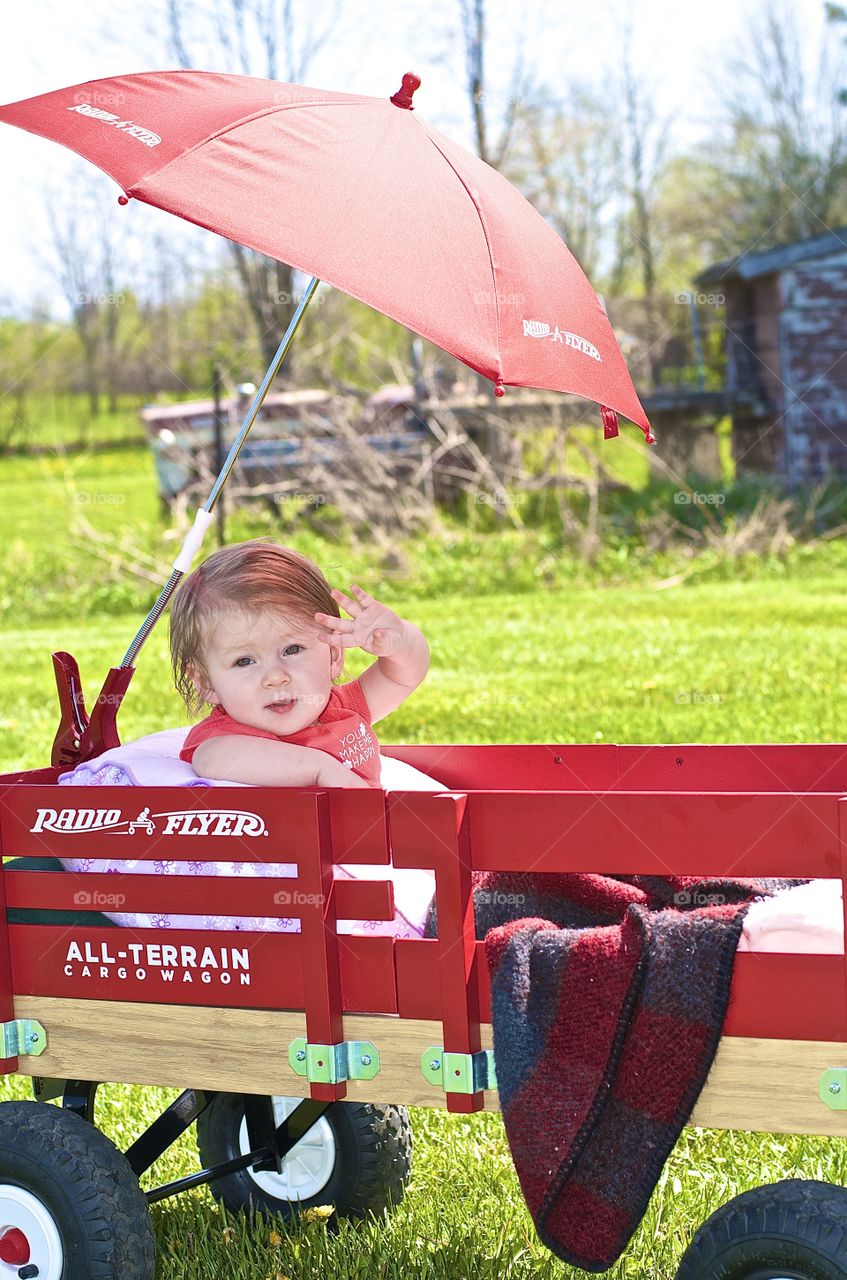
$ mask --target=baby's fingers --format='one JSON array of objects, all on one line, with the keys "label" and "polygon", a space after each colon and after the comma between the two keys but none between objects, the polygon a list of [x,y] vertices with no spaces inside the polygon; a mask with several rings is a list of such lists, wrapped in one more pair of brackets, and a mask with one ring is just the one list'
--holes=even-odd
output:
[{"label": "baby's fingers", "polygon": [[336,616],[317,612],[314,615],[315,620],[329,629],[333,631],[347,631],[352,630],[352,621],[348,619],[342,619]]},{"label": "baby's fingers", "polygon": [[362,607],[368,607],[377,603],[375,599],[356,584],[351,584],[351,590],[355,595],[357,600]]},{"label": "baby's fingers", "polygon": [[332,589],[331,594],[338,604],[342,607],[353,617],[357,617],[361,612],[361,607],[357,602],[346,595],[340,589]]},{"label": "baby's fingers", "polygon": [[356,647],[356,642],[351,634],[338,631],[330,634],[326,632],[318,633],[318,643],[322,642],[328,645],[333,644],[343,648],[352,647]]}]

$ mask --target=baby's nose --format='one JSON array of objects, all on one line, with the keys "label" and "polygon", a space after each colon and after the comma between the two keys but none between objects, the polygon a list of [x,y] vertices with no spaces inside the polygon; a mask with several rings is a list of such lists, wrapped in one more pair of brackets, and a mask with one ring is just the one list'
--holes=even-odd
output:
[{"label": "baby's nose", "polygon": [[288,674],[283,664],[278,663],[270,666],[266,672],[264,682],[265,686],[272,686],[287,683],[289,679]]}]

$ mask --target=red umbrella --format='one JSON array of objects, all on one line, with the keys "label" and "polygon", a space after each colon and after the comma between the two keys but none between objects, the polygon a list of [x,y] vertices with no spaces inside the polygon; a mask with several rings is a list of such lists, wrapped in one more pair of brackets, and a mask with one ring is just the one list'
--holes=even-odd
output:
[{"label": "red umbrella", "polygon": [[412,98],[421,81],[409,73],[392,99],[379,99],[233,75],[180,71],[130,75],[81,84],[0,107],[0,120],[61,143],[95,163],[124,189],[118,201],[141,200],[291,265],[313,277],[223,467],[163,590],[119,667],[110,672],[89,725],[71,655],[54,655],[64,717],[54,747],[54,761],[68,766],[118,742],[114,720],[136,656],[198,549],[217,498],[320,278],[337,286],[437,344],[494,382],[499,395],[507,384],[569,392],[601,403],[606,436],[616,435],[618,412],[653,436],[606,315],[581,269],[557,234],[507,180],[414,114]]},{"label": "red umbrella", "polygon": [[414,114],[412,100],[419,78],[406,74],[401,90],[388,100],[232,75],[177,71],[130,75],[85,83],[0,107],[0,119],[61,143],[95,163],[121,185],[125,196],[154,205],[329,282],[426,337],[496,383],[574,393],[603,404],[651,432],[608,320],[580,267],[556,233],[506,179]]}]

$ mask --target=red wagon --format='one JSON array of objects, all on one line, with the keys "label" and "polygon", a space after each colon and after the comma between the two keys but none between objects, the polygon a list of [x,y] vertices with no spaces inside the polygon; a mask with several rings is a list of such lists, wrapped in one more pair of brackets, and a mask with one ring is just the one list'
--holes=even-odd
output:
[{"label": "red wagon", "polygon": [[[468,1113],[498,1107],[490,1034],[490,993],[482,945],[473,938],[473,870],[697,874],[828,878],[847,886],[847,842],[842,831],[847,775],[844,746],[389,746],[385,752],[443,780],[449,792],[397,791],[58,787],[56,767],[4,776],[0,808],[2,854],[24,862],[1,874],[0,993],[5,1039],[3,1070],[32,1076],[38,1100],[61,1098],[62,1108],[15,1102],[0,1104],[0,1274],[67,1280],[94,1275],[150,1278],[154,1240],[145,1204],[206,1181],[228,1206],[291,1212],[303,1204],[333,1203],[339,1213],[358,1213],[399,1200],[409,1165],[408,1103]],[[844,955],[738,954],[723,1040],[692,1122],[716,1127],[847,1136],[847,972]],[[300,934],[197,933],[109,928],[84,923],[115,890],[114,875],[51,875],[25,869],[26,859],[78,856],[81,840],[92,857],[213,861],[228,840],[254,862],[297,862],[297,880],[231,880],[123,875],[119,887],[127,910],[190,912],[201,884],[207,909],[270,915],[269,894],[284,888],[287,915],[300,915]],[[338,863],[385,864],[391,855],[396,866],[435,869],[438,939],[338,936],[336,918],[391,919],[391,882],[334,880]],[[100,1081],[185,1087],[178,1100],[122,1154],[93,1127],[95,1091]],[[833,1186],[796,1181],[771,1188],[765,1204],[786,1207],[814,1234],[844,1209]],[[142,1195],[138,1178],[195,1119],[203,1171]],[[847,1275],[843,1251],[840,1270],[698,1270],[684,1260],[679,1275]],[[79,925],[8,923],[7,910],[75,910]],[[74,1151],[79,1185],[68,1190],[63,1152]],[[767,1244],[767,1212],[759,1234]]]}]

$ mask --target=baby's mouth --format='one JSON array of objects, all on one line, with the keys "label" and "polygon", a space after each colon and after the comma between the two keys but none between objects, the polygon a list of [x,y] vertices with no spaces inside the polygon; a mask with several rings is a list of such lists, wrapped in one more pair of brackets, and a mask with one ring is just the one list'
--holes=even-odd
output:
[{"label": "baby's mouth", "polygon": [[284,714],[293,708],[296,704],[296,698],[289,700],[276,700],[266,705],[266,709],[278,714]]}]

